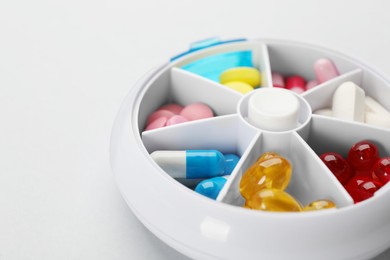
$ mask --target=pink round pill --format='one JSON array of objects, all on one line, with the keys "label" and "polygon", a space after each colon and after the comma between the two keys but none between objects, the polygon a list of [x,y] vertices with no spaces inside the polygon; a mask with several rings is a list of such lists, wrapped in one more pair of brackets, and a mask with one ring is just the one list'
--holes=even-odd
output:
[{"label": "pink round pill", "polygon": [[201,119],[213,117],[213,112],[210,107],[202,103],[195,103],[187,106],[181,111],[180,115],[188,119],[189,121]]},{"label": "pink round pill", "polygon": [[319,85],[318,81],[314,80],[312,80],[308,82],[307,81],[306,88],[308,90],[318,85]]},{"label": "pink round pill", "polygon": [[184,107],[180,105],[172,103],[171,104],[167,104],[159,108],[158,110],[166,110],[171,112],[175,114],[175,115],[179,115],[181,111],[182,111]]},{"label": "pink round pill", "polygon": [[151,124],[152,122],[161,117],[167,117],[168,119],[173,116],[175,115],[175,114],[167,110],[159,110],[161,109],[157,110],[151,114],[149,116],[147,120],[147,125]]},{"label": "pink round pill", "polygon": [[163,117],[158,118],[154,120],[154,121],[147,125],[147,128],[146,126],[145,131],[151,130],[159,128],[166,126],[168,119],[168,118],[163,116]]},{"label": "pink round pill", "polygon": [[180,115],[175,115],[168,119],[167,124],[166,122],[166,126],[168,126],[182,123],[187,122],[188,122],[188,119]]}]

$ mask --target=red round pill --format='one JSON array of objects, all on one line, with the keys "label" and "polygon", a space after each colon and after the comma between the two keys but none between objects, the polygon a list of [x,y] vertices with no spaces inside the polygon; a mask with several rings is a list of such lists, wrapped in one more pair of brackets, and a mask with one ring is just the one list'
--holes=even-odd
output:
[{"label": "red round pill", "polygon": [[363,171],[365,171],[371,169],[379,158],[379,154],[378,149],[376,145],[370,142],[366,141],[362,141],[353,145],[350,150],[348,154],[348,159],[347,159],[349,163],[354,170]]},{"label": "red round pill", "polygon": [[354,177],[346,184],[346,189],[350,195],[353,199],[355,203],[365,200],[373,196],[375,192],[381,188],[383,186],[380,182],[372,180],[368,178],[364,177]]},{"label": "red round pill", "polygon": [[375,164],[373,170],[375,176],[384,184],[385,184],[390,181],[390,157],[386,157],[379,159]]},{"label": "red round pill", "polygon": [[288,77],[286,80],[286,87],[287,89],[298,88],[305,90],[306,84],[305,79],[303,77],[296,75],[294,76]]},{"label": "red round pill", "polygon": [[335,176],[339,181],[343,185],[347,184],[348,180],[353,177],[353,173],[348,163],[340,154],[332,152],[327,152],[329,153],[325,153],[320,156],[321,159],[329,169]]}]

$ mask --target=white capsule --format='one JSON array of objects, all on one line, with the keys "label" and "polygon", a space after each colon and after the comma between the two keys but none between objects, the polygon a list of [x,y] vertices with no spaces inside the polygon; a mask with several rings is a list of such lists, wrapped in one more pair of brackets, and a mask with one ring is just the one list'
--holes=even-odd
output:
[{"label": "white capsule", "polygon": [[333,96],[333,100],[332,109],[334,117],[350,121],[364,122],[365,116],[365,94],[364,90],[351,81],[342,84],[337,88]]},{"label": "white capsule", "polygon": [[387,115],[390,114],[390,112],[384,108],[384,107],[371,97],[370,96],[366,96],[365,99],[365,106],[366,112],[370,112],[379,114],[383,114]]},{"label": "white capsule", "polygon": [[365,122],[368,124],[382,127],[389,128],[390,128],[390,114],[382,114],[370,112],[366,112],[365,115]]},{"label": "white capsule", "polygon": [[333,113],[331,109],[329,108],[324,108],[326,109],[321,109],[314,111],[314,114],[326,116],[332,117],[333,115]]}]

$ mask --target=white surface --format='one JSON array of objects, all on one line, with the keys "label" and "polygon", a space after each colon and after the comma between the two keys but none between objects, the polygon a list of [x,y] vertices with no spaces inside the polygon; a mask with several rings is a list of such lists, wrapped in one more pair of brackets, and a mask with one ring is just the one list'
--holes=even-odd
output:
[{"label": "white surface", "polygon": [[[123,98],[137,79],[154,65],[187,48],[189,42],[216,35],[224,37],[250,37],[285,38],[319,44],[362,59],[390,75],[390,32],[386,27],[390,21],[388,1],[340,1],[332,0],[324,2],[306,1],[191,1],[98,1],[74,0],[58,2],[38,0],[34,1],[1,1],[0,6],[0,115],[1,121],[0,142],[0,259],[183,259],[184,257],[164,245],[138,222],[121,198],[114,184],[108,160],[109,136],[114,117]],[[389,250],[377,259],[389,259]]]}]

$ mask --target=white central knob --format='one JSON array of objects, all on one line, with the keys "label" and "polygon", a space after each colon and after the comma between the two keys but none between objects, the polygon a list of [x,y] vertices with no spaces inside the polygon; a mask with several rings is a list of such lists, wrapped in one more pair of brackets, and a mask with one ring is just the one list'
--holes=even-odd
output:
[{"label": "white central knob", "polygon": [[273,131],[285,131],[298,127],[299,101],[296,95],[288,90],[276,88],[264,88],[257,91],[250,98],[248,104],[248,118],[250,123],[261,129]]}]

